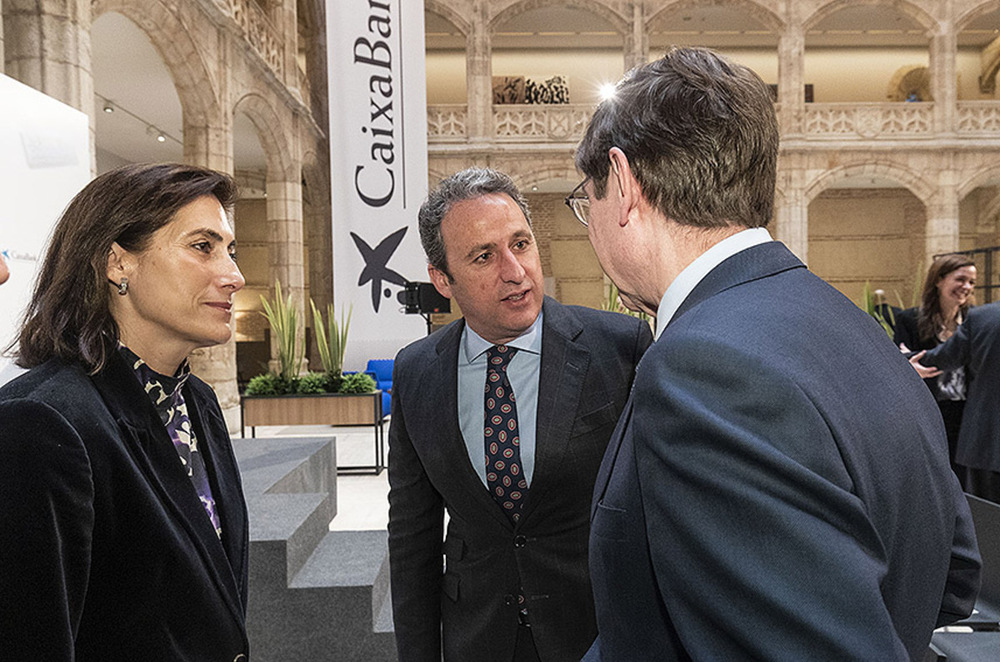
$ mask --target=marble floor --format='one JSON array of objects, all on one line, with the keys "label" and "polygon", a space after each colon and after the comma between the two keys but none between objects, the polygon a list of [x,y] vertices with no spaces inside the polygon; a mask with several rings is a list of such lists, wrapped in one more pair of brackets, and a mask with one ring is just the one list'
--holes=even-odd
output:
[{"label": "marble floor", "polygon": [[[353,475],[339,475],[337,481],[338,514],[330,523],[330,530],[385,530],[388,522],[388,472],[384,470],[377,476],[371,474]],[[313,437],[334,436],[337,440],[337,461],[339,466],[370,465],[374,463],[374,434],[371,427],[292,426],[288,427],[261,426],[256,428],[256,437],[308,436]],[[386,435],[386,453],[388,446],[388,420],[384,427]]]}]

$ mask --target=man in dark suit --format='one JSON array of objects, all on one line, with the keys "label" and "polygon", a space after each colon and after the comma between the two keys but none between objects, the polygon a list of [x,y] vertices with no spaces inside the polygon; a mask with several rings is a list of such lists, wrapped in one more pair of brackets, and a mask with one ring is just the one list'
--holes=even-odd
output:
[{"label": "man in dark suit", "polygon": [[[542,268],[524,199],[508,176],[488,169],[469,169],[451,176],[430,194],[420,211],[419,224],[430,277],[438,292],[457,301],[465,318],[401,350],[395,361],[389,460],[389,543],[394,623],[399,660],[434,661],[444,660],[493,662],[579,660],[594,639],[596,627],[587,560],[590,498],[600,461],[631,386],[635,365],[652,339],[648,324],[627,316],[560,304],[543,296]],[[445,510],[449,517],[446,538],[442,529]]]},{"label": "man in dark suit", "polygon": [[[965,366],[969,382],[966,405],[964,410],[956,448],[956,463],[969,468],[969,492],[1000,504],[1000,409],[1000,400],[997,395],[1000,391],[1000,302],[970,308],[965,319],[948,341],[914,357],[922,364],[945,370],[953,370]],[[925,373],[925,376],[934,376],[938,373]]]},{"label": "man in dark suit", "polygon": [[969,614],[978,589],[980,562],[968,507],[949,467],[943,427],[930,395],[882,330],[871,318],[810,272],[764,229],[772,214],[779,133],[768,89],[755,73],[703,49],[677,49],[629,74],[597,109],[577,153],[577,166],[587,177],[575,202],[602,265],[631,307],[657,316],[657,338],[638,367],[632,394],[607,451],[594,491],[590,561],[600,634],[587,659],[622,660],[898,660],[922,658],[934,628]]}]

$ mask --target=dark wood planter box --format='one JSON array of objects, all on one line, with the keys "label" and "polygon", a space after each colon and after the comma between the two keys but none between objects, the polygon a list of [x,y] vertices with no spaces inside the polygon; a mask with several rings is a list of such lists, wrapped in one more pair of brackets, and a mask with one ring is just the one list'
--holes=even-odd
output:
[{"label": "dark wood planter box", "polygon": [[375,438],[375,461],[373,465],[338,467],[338,473],[369,471],[379,474],[385,465],[384,436],[382,404],[382,392],[378,390],[370,393],[356,394],[304,394],[273,396],[241,395],[241,432],[245,437],[245,428],[250,427],[253,438],[257,426],[328,425],[333,426],[372,426]]}]

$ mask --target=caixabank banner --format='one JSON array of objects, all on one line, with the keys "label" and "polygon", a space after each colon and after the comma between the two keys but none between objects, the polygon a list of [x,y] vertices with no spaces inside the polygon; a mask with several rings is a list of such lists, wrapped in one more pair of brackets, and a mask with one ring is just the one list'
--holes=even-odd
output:
[{"label": "caixabank banner", "polygon": [[353,309],[345,363],[347,369],[363,368],[368,358],[392,358],[400,348],[426,333],[424,320],[417,315],[407,315],[397,297],[407,282],[427,280],[426,266],[417,231],[417,213],[427,191],[426,105],[423,3],[410,0],[328,0],[326,8],[329,70],[334,289],[336,311]]}]

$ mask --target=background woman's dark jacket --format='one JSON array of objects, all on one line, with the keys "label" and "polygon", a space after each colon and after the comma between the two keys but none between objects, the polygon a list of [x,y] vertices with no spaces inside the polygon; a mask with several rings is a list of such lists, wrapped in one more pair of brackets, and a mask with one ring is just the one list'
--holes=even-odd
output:
[{"label": "background woman's dark jacket", "polygon": [[[952,400],[942,394],[939,384],[939,376],[923,380],[936,399],[943,418],[946,430],[952,467],[961,478],[964,472],[956,467],[955,460],[956,448],[966,399]],[[898,346],[901,342],[909,349],[913,351],[929,350],[941,344],[937,337],[921,340],[919,336],[918,325],[919,308],[913,307],[900,312],[895,315],[894,341]],[[948,373],[945,373],[945,379],[948,379]]]}]

